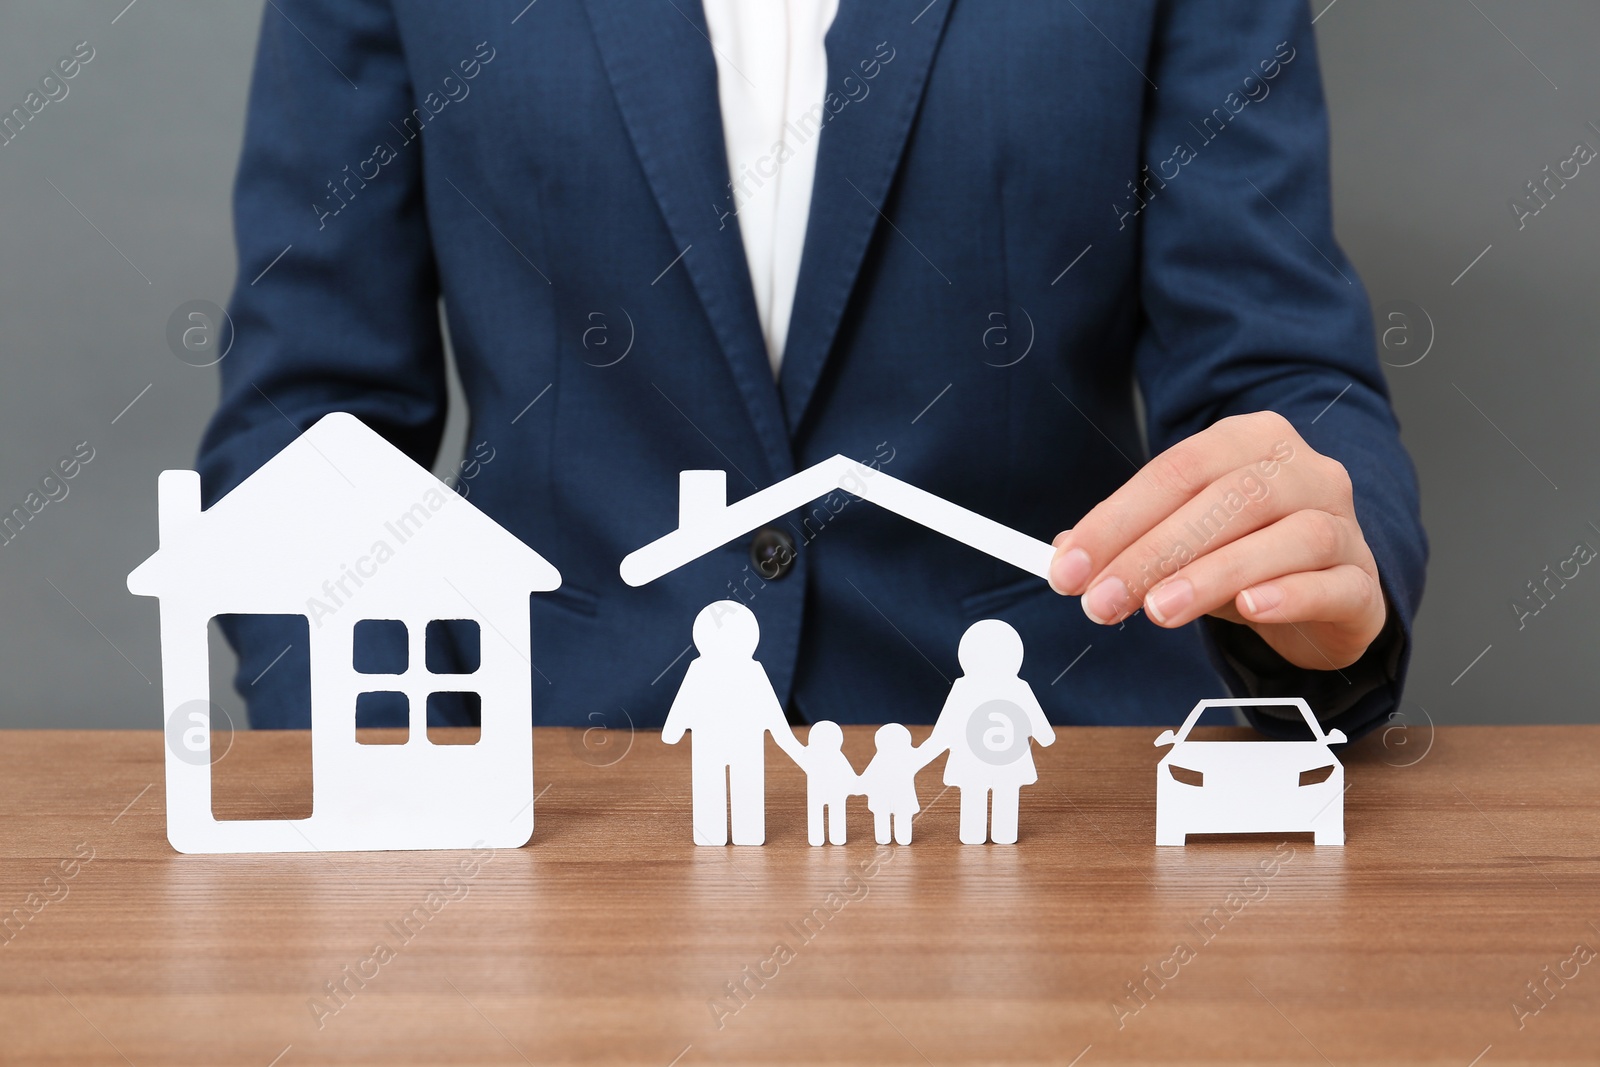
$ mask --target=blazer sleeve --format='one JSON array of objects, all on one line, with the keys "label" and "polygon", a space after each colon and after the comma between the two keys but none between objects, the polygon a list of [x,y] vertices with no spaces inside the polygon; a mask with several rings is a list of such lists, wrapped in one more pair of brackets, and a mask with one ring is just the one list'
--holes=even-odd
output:
[{"label": "blazer sleeve", "polygon": [[[424,204],[421,144],[405,142],[397,128],[417,105],[389,0],[273,0],[264,11],[233,200],[239,271],[229,309],[234,331],[232,348],[221,361],[221,401],[202,439],[198,461],[206,507],[228,492],[322,415],[335,411],[352,412],[420,463],[430,467],[438,449],[447,405],[436,277]],[[224,629],[241,658],[237,684],[255,726],[309,726],[309,707],[287,682],[309,670],[304,641],[270,619],[225,620]],[[379,165],[378,145],[389,146],[391,158]],[[271,671],[261,673],[288,644],[289,650]]]},{"label": "blazer sleeve", "polygon": [[[1143,208],[1120,222],[1139,227],[1142,317],[1135,358],[1152,450],[1161,450],[1229,415],[1270,409],[1286,416],[1311,447],[1344,463],[1351,475],[1358,521],[1373,552],[1390,608],[1390,623],[1362,660],[1342,671],[1301,670],[1288,665],[1248,628],[1208,618],[1202,626],[1213,657],[1236,695],[1305,696],[1325,723],[1354,737],[1380,723],[1400,701],[1427,553],[1414,468],[1403,446],[1376,352],[1368,301],[1355,271],[1334,239],[1331,211],[1328,126],[1309,8],[1303,0],[1173,0],[1163,4],[1150,56],[1144,135]],[[1285,737],[1305,730],[1288,720],[1252,713],[1257,728]]]}]

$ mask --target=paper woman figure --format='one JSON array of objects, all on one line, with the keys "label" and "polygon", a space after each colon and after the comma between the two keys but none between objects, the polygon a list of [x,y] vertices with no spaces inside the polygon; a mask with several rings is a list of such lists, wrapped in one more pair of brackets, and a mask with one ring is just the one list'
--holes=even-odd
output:
[{"label": "paper woman figure", "polygon": [[[1029,741],[1036,738],[1043,747],[1052,744],[1056,737],[1030,686],[1018,676],[1023,657],[1023,645],[1018,634],[1008,623],[994,619],[975,622],[962,637],[957,654],[963,673],[954,683],[932,733],[919,752],[932,757],[948,749],[943,782],[960,790],[960,841],[979,845],[989,839],[998,844],[1014,844],[1017,838],[1020,787],[1038,781]],[[993,797],[991,833],[989,806],[991,792]]]}]

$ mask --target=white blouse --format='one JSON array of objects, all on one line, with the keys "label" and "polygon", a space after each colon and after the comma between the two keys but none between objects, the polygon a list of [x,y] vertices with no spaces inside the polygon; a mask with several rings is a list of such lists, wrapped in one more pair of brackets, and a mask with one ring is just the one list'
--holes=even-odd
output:
[{"label": "white blouse", "polygon": [[793,305],[808,218],[827,79],[827,63],[823,42],[837,12],[838,0],[702,0],[717,65],[719,100],[732,188],[724,209],[736,212],[769,359],[775,376],[780,368]]}]

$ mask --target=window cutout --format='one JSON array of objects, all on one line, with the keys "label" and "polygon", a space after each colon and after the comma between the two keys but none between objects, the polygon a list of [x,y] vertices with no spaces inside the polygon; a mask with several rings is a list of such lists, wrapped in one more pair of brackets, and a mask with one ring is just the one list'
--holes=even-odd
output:
[{"label": "window cutout", "polygon": [[408,666],[408,637],[405,624],[399,620],[367,619],[356,622],[353,632],[353,667],[356,672],[366,674],[404,674]]},{"label": "window cutout", "polygon": [[1174,765],[1169,763],[1168,770],[1172,778],[1182,784],[1198,787],[1204,787],[1204,778],[1202,772]]},{"label": "window cutout", "polygon": [[[309,622],[304,615],[223,614],[210,621],[212,690],[220,702],[212,704],[208,732],[188,733],[192,725],[203,725],[186,716],[171,739],[179,745],[192,738],[209,741],[212,778],[211,805],[213,817],[220,821],[255,820],[296,820],[309,818],[313,812]],[[286,727],[263,732],[252,744],[232,745],[233,733],[247,728],[243,704],[235,695],[239,690],[248,696],[270,692],[282,714],[266,725]],[[234,660],[222,639],[224,634],[255,651],[232,679],[214,669]],[[187,747],[180,755],[194,755]]]},{"label": "window cutout", "polygon": [[461,692],[431,692],[427,699],[427,731],[429,742],[438,745],[476,745],[481,738],[481,696],[478,692],[465,691]]},{"label": "window cutout", "polygon": [[404,744],[409,740],[409,701],[405,693],[390,691],[359,692],[356,699],[355,714],[356,739],[359,744],[379,745]]},{"label": "window cutout", "polygon": [[[1279,743],[1276,739],[1254,729],[1244,711],[1244,707],[1220,704],[1206,709],[1195,722],[1189,740],[1215,742],[1244,742],[1274,744]],[[1294,719],[1284,719],[1285,723],[1298,722],[1299,718],[1290,706],[1287,714],[1294,715]],[[1264,718],[1274,718],[1268,712],[1262,712]],[[1273,711],[1285,710],[1274,707]],[[1179,728],[1174,726],[1174,733]]]},{"label": "window cutout", "polygon": [[426,668],[430,673],[439,674],[472,673],[478,671],[481,661],[481,639],[479,623],[470,619],[430,620],[425,631],[425,652]]},{"label": "window cutout", "polygon": [[1320,784],[1329,780],[1333,774],[1334,768],[1332,764],[1326,766],[1301,772],[1299,776],[1299,785],[1304,786]]}]

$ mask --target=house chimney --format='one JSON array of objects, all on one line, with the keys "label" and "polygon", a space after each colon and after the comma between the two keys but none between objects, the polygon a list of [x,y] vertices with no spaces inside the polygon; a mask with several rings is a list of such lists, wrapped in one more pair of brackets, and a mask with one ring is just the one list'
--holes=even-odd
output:
[{"label": "house chimney", "polygon": [[680,472],[680,501],[679,524],[680,529],[692,528],[701,524],[726,507],[726,472],[722,470],[686,470]]},{"label": "house chimney", "polygon": [[164,547],[175,538],[177,533],[188,524],[196,520],[200,514],[201,482],[199,473],[191,470],[168,470],[160,473],[158,481],[158,524],[159,544]]}]

